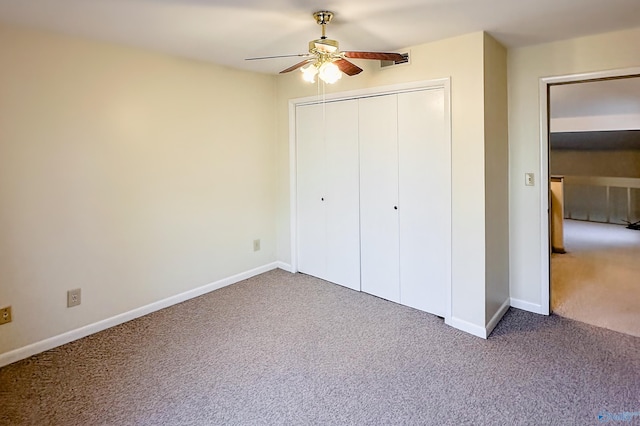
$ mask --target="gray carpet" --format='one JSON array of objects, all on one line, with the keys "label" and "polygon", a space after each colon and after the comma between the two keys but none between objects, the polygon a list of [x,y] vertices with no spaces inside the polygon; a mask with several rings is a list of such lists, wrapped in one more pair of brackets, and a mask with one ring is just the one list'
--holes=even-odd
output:
[{"label": "gray carpet", "polygon": [[[450,328],[437,317],[312,278],[276,270],[113,328],[0,369],[0,424],[65,425],[182,425],[237,424],[247,425],[366,424],[433,425],[485,424],[578,425],[599,424],[598,413],[607,412],[612,423],[620,423],[615,416],[640,412],[640,339],[555,316],[547,317],[511,309],[487,341]],[[640,424],[638,416],[622,424]]]},{"label": "gray carpet", "polygon": [[564,317],[640,337],[640,248],[640,232],[619,225],[570,220],[564,220],[566,254],[551,254],[551,306],[554,313]]}]

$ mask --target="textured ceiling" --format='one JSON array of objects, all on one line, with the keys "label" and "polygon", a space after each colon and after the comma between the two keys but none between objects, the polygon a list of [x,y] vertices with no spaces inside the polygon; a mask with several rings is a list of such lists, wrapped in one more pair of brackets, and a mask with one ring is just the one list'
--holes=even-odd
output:
[{"label": "textured ceiling", "polygon": [[312,1],[302,0],[5,0],[0,0],[0,21],[150,49],[181,56],[259,72],[275,73],[291,64],[292,58],[263,61],[244,61],[247,57],[305,53],[308,40],[318,38],[320,29],[311,16],[318,9],[334,11],[336,16],[328,29],[329,36],[340,41],[342,50],[396,51],[409,46],[481,30],[487,31],[508,47],[514,47],[633,27],[640,26],[640,0],[406,0],[393,2],[388,0]]}]

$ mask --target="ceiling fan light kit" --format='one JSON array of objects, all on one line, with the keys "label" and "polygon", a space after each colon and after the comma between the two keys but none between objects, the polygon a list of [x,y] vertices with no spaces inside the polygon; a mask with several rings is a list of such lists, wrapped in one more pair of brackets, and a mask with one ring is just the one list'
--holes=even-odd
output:
[{"label": "ceiling fan light kit", "polygon": [[321,38],[309,42],[308,54],[284,55],[254,58],[250,58],[247,60],[278,58],[276,57],[291,56],[305,57],[308,58],[280,72],[282,74],[299,69],[302,73],[304,81],[314,83],[316,75],[319,79],[328,84],[336,83],[345,73],[349,76],[357,75],[364,70],[346,59],[349,58],[386,61],[401,61],[405,59],[401,54],[395,53],[373,52],[340,51],[338,41],[326,38],[326,25],[333,19],[334,13],[327,11],[318,11],[313,14],[316,21],[322,28]]},{"label": "ceiling fan light kit", "polygon": [[336,64],[332,62],[325,62],[320,66],[318,74],[319,78],[328,84],[332,84],[338,81],[342,77],[342,73]]},{"label": "ceiling fan light kit", "polygon": [[342,72],[334,62],[324,62],[319,66],[315,63],[311,63],[299,69],[303,72],[303,80],[314,84],[316,74],[323,81],[328,84],[332,84],[338,81],[342,76]]}]

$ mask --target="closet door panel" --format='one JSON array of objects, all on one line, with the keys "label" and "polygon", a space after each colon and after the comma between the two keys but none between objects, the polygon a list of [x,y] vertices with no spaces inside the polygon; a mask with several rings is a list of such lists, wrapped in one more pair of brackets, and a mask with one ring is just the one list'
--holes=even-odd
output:
[{"label": "closet door panel", "polygon": [[326,245],[327,253],[326,280],[360,291],[360,244],[359,221],[359,197],[358,100],[349,100],[326,104],[325,110],[326,124],[325,128],[326,136],[326,194],[325,198],[326,218]]},{"label": "closet door panel", "polygon": [[361,287],[362,291],[396,302],[400,302],[398,242],[398,207],[398,182],[397,119],[397,95],[378,96],[359,100],[360,160],[360,215],[361,237]]},{"label": "closet door panel", "polygon": [[401,303],[436,315],[445,316],[446,290],[449,278],[451,245],[450,239],[451,231],[451,186],[450,148],[445,139],[444,94],[442,88],[398,94],[398,113],[399,201],[401,206],[400,223],[400,265]]},{"label": "closet door panel", "polygon": [[323,112],[321,105],[308,105],[296,107],[297,172],[298,256],[298,271],[322,278],[326,276],[326,251],[325,208],[322,199],[325,195],[325,149],[323,137],[323,124],[321,119]]}]

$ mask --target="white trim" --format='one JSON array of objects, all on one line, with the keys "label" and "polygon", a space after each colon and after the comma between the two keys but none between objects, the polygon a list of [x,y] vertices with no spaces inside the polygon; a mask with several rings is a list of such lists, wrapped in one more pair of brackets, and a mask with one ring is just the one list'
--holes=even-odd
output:
[{"label": "white trim", "polygon": [[[296,166],[297,162],[296,137],[296,106],[301,105],[306,105],[323,102],[330,102],[412,91],[435,89],[443,89],[444,93],[446,127],[445,135],[450,147],[450,156],[453,151],[452,143],[451,98],[451,86],[450,77],[438,79],[426,80],[348,91],[329,94],[320,99],[316,96],[293,99],[289,100],[289,148],[290,170],[290,206],[291,264],[291,272],[297,272],[298,245],[297,236],[297,171]],[[445,320],[451,318],[452,312],[452,259],[453,253],[451,253],[448,275],[448,284],[445,314]],[[450,218],[450,225],[452,228],[452,218]],[[453,204],[453,196],[450,200]],[[453,211],[453,205],[450,210]]]},{"label": "white trim", "polygon": [[[325,95],[320,99],[316,96],[292,99],[289,101],[290,107],[293,103],[295,110],[295,106],[353,99],[399,93],[418,90],[425,90],[439,88],[447,89],[450,83],[450,78],[442,78],[440,79],[426,80],[383,86],[374,87],[349,91],[339,92]],[[291,118],[291,108],[290,110],[290,120]],[[290,130],[291,128],[291,119],[290,121]]]},{"label": "white trim", "polygon": [[542,78],[539,83],[540,103],[540,172],[539,176],[540,188],[540,220],[541,250],[541,262],[540,267],[542,283],[540,297],[541,303],[540,308],[546,306],[542,313],[549,316],[550,286],[550,250],[549,207],[549,168],[548,113],[548,85]]},{"label": "white trim", "polygon": [[451,318],[453,310],[452,285],[453,244],[453,156],[452,124],[451,103],[451,97],[450,78],[439,80],[443,82],[444,96],[444,106],[445,132],[444,136],[449,146],[450,192],[450,203],[449,210],[450,214],[448,223],[450,240],[449,241],[449,251],[447,273],[447,280],[449,288],[446,292],[445,305],[445,318]]},{"label": "white trim", "polygon": [[278,269],[281,269],[287,272],[293,273],[297,272],[293,269],[293,266],[284,262],[280,261],[275,262],[275,263]]},{"label": "white trim", "polygon": [[481,338],[486,339],[487,337],[487,332],[486,328],[452,316],[449,320],[445,319],[445,323],[464,332],[468,333]]},{"label": "white trim", "polygon": [[509,309],[511,300],[507,298],[488,323],[483,327],[453,316],[448,322],[445,318],[445,323],[460,330],[481,338],[487,339],[499,322]]},{"label": "white trim", "polygon": [[486,330],[486,336],[488,337],[508,310],[510,307],[510,298],[506,299],[498,310],[487,324],[485,328]]},{"label": "white trim", "polygon": [[541,304],[537,305],[522,301],[525,305],[539,306],[539,314],[550,315],[550,257],[549,214],[548,208],[549,198],[549,174],[548,170],[549,160],[548,131],[549,127],[548,118],[548,102],[547,89],[550,84],[567,83],[598,79],[603,79],[636,75],[640,75],[640,67],[627,68],[556,76],[544,77],[539,79],[540,158],[540,198],[541,202],[540,221],[541,262],[540,266],[541,274]]},{"label": "white trim", "polygon": [[579,82],[591,80],[604,79],[640,75],[640,67],[631,67],[629,68],[617,69],[571,74],[555,76],[541,77],[540,80],[548,84]]},{"label": "white trim", "polygon": [[290,256],[291,268],[290,272],[297,273],[297,262],[298,256],[297,249],[298,245],[297,234],[297,154],[296,135],[297,135],[295,123],[296,123],[296,104],[293,100],[289,100],[289,161],[290,201]]},{"label": "white trim", "polygon": [[550,314],[543,312],[542,305],[538,304],[534,304],[526,301],[514,298],[510,298],[510,305],[511,307],[539,314],[548,315]]},{"label": "white trim", "polygon": [[174,305],[224,287],[244,280],[280,267],[280,262],[274,262],[217,281],[152,303],[112,317],[61,334],[5,353],[0,354],[0,367],[4,366],[90,335],[107,329],[145,315]]}]

